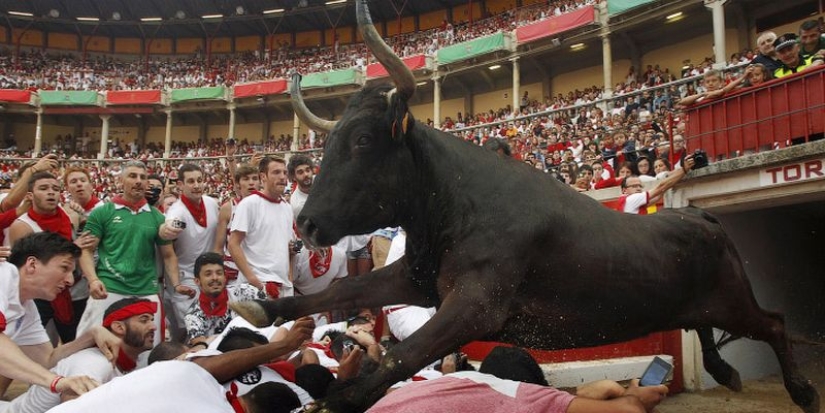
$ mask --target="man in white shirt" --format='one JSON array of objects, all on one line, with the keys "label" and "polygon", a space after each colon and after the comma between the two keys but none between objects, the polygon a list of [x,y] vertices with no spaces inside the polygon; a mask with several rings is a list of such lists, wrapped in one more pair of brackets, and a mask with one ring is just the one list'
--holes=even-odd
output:
[{"label": "man in white shirt", "polygon": [[645,191],[642,182],[638,176],[630,176],[625,178],[621,183],[622,196],[619,199],[618,209],[623,212],[633,214],[639,214],[643,215],[647,214],[647,205],[654,205],[658,202],[668,189],[672,188],[677,183],[692,169],[695,163],[692,155],[685,157],[683,164],[683,168],[678,168],[671,172],[669,176],[663,180],[651,191]]},{"label": "man in white shirt", "polygon": [[297,187],[290,197],[290,203],[292,207],[294,217],[298,217],[309,195],[313,183],[314,175],[314,163],[307,155],[298,154],[291,157],[288,166],[288,178],[297,183]]},{"label": "man in white shirt", "polygon": [[287,183],[287,170],[285,161],[279,158],[265,157],[259,162],[259,170],[262,186],[262,191],[253,191],[251,195],[241,201],[238,205],[230,228],[229,249],[240,272],[239,279],[265,291],[270,298],[293,296],[293,290],[290,261],[293,254],[294,224],[292,208],[282,197]]},{"label": "man in white shirt", "polygon": [[216,200],[204,194],[205,184],[202,170],[197,164],[187,163],[179,167],[177,185],[182,196],[164,213],[168,220],[175,220],[186,225],[174,241],[173,246],[180,271],[179,283],[184,294],[177,293],[174,285],[169,282],[165,283],[164,301],[168,298],[172,307],[168,313],[170,321],[170,330],[175,340],[182,341],[185,336],[186,327],[184,321],[187,312],[196,299],[199,290],[195,281],[194,270],[195,262],[200,255],[211,250],[214,246],[219,216],[219,206]]},{"label": "man in white shirt", "polygon": [[93,380],[85,376],[62,377],[47,370],[60,360],[83,349],[97,345],[108,360],[113,360],[118,351],[120,340],[102,327],[98,326],[82,334],[73,341],[55,348],[51,344],[37,312],[34,299],[52,300],[62,291],[72,285],[74,268],[80,253],[79,247],[55,233],[41,231],[18,240],[7,263],[0,263],[0,376],[43,387],[55,393],[60,393],[70,390],[80,395],[98,386]]}]

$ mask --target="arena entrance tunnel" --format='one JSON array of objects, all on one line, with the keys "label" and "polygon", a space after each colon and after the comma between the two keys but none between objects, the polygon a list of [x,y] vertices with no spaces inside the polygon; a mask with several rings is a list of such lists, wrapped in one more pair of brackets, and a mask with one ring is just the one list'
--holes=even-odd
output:
[{"label": "arena entrance tunnel", "polygon": [[[767,310],[783,313],[797,362],[808,377],[825,377],[825,360],[821,356],[825,351],[825,253],[825,142],[817,141],[793,147],[715,163],[684,182],[672,195],[670,205],[676,207],[691,205],[705,209],[718,217],[735,243],[760,306]],[[722,357],[740,372],[742,379],[755,379],[779,373],[779,366],[773,353],[767,344],[742,338],[721,349]],[[702,369],[700,348],[694,333],[686,333],[682,340],[685,387],[689,389],[702,389],[716,386],[715,381]]]}]

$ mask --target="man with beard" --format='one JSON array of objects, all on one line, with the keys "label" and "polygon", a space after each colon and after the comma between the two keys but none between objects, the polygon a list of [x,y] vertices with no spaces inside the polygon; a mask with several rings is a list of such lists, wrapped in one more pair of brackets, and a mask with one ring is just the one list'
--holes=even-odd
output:
[{"label": "man with beard", "polygon": [[[72,221],[67,213],[58,204],[61,191],[60,184],[56,177],[49,172],[42,171],[34,174],[29,178],[27,199],[31,201],[32,207],[28,212],[20,216],[11,226],[9,232],[9,242],[12,246],[19,240],[28,235],[45,231],[54,232],[69,241],[73,240],[73,228]],[[63,290],[53,302],[35,300],[41,320],[44,326],[53,320],[60,340],[65,343],[74,340],[79,319],[85,308],[86,300],[88,296],[86,284]],[[86,234],[82,234],[77,242],[80,247],[90,246],[94,244],[94,239]],[[57,338],[53,336],[52,344],[57,345]]]},{"label": "man with beard", "polygon": [[[136,367],[135,361],[140,353],[151,349],[155,330],[153,319],[157,304],[145,299],[127,298],[114,303],[106,310],[103,327],[122,340],[116,363],[116,369],[112,369],[112,363],[96,348],[89,348],[78,352],[60,361],[51,371],[59,376],[87,376],[101,384],[105,383],[114,378],[133,371]],[[5,411],[0,408],[1,413],[43,413],[65,401],[77,397],[69,393],[53,393],[44,387],[32,386],[23,394],[12,401]]]},{"label": "man with beard", "polygon": [[197,287],[194,274],[196,261],[200,255],[211,250],[214,246],[220,205],[213,198],[204,195],[205,184],[202,170],[197,164],[187,163],[179,167],[177,184],[182,197],[166,211],[167,220],[173,220],[183,224],[183,230],[175,240],[173,246],[178,262],[180,276],[177,284],[170,282],[166,283],[166,294],[172,306],[168,311],[173,339],[183,341],[186,328],[184,318],[197,295]]},{"label": "man with beard", "polygon": [[265,294],[260,290],[248,284],[240,284],[232,286],[227,286],[224,270],[224,263],[220,254],[213,252],[207,252],[198,257],[194,265],[195,281],[200,291],[198,300],[192,303],[185,317],[185,323],[190,347],[201,345],[205,348],[215,335],[220,334],[224,330],[231,320],[237,316],[228,306],[229,303],[266,298]]},{"label": "man with beard", "polygon": [[290,197],[290,203],[292,207],[294,218],[299,215],[309,195],[313,183],[314,175],[314,163],[307,155],[298,154],[291,157],[288,166],[288,176],[290,180],[297,183],[297,187]]},{"label": "man with beard", "polygon": [[[115,301],[132,296],[143,298],[159,303],[159,285],[155,262],[155,245],[159,247],[169,279],[179,288],[178,293],[184,292],[180,285],[178,263],[171,243],[182,231],[164,223],[165,217],[155,208],[149,205],[144,197],[147,175],[145,165],[139,161],[128,161],[123,166],[120,177],[124,193],[114,197],[112,202],[92,211],[84,229],[99,240],[97,248],[99,259],[96,265],[93,258],[94,246],[83,248],[80,264],[89,285],[91,297],[78,327],[78,334],[102,322],[105,309]],[[163,332],[160,325],[163,317],[158,309],[153,320],[156,324],[155,343],[159,342]]]},{"label": "man with beard", "polygon": [[237,168],[233,174],[234,187],[236,196],[223,204],[220,209],[213,251],[224,254],[224,269],[228,284],[234,286],[237,282],[239,272],[230,252],[228,246],[229,231],[236,207],[240,202],[254,191],[258,190],[260,186],[260,180],[258,172],[252,165],[244,164]]}]

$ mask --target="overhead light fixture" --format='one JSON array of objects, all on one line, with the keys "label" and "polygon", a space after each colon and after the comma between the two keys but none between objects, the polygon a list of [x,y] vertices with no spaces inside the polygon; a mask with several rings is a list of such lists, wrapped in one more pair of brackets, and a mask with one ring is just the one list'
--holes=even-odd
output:
[{"label": "overhead light fixture", "polygon": [[116,21],[120,21],[122,16],[121,15],[119,12],[116,11],[112,13],[112,20]]},{"label": "overhead light fixture", "polygon": [[175,15],[176,18],[180,20],[182,20],[186,18],[186,13],[182,10],[178,10]]},{"label": "overhead light fixture", "polygon": [[264,9],[263,14],[268,14],[281,13],[285,11],[285,9],[281,8],[277,9],[273,9],[265,10]]},{"label": "overhead light fixture", "polygon": [[571,50],[576,51],[581,50],[585,48],[585,44],[583,43],[577,43],[570,46],[570,48]]},{"label": "overhead light fixture", "polygon": [[49,16],[52,18],[57,18],[60,16],[60,12],[56,9],[51,9],[49,12]]},{"label": "overhead light fixture", "polygon": [[241,15],[245,14],[245,9],[242,7],[244,6],[237,6],[235,11],[236,13],[236,15]]},{"label": "overhead light fixture", "polygon": [[330,0],[332,1],[328,1],[324,4],[328,5],[332,5],[344,3],[348,0]]},{"label": "overhead light fixture", "polygon": [[146,17],[139,19],[143,22],[157,22],[162,21],[162,18],[160,17]]},{"label": "overhead light fixture", "polygon": [[91,22],[95,22],[99,21],[99,18],[95,17],[77,17],[75,18],[79,21]]},{"label": "overhead light fixture", "polygon": [[496,70],[502,67],[500,66],[502,65],[496,64],[488,67],[489,70]]},{"label": "overhead light fixture", "polygon": [[424,86],[428,83],[425,81],[421,81],[416,83],[417,86]]},{"label": "overhead light fixture", "polygon": [[223,14],[212,14],[210,15],[203,15],[202,18],[205,19],[219,19],[224,17]]},{"label": "overhead light fixture", "polygon": [[666,15],[666,20],[669,22],[677,21],[682,19],[684,16],[683,12],[679,12],[671,14],[667,16]]},{"label": "overhead light fixture", "polygon": [[33,17],[33,13],[14,11],[8,11],[8,14],[16,16],[25,17]]}]

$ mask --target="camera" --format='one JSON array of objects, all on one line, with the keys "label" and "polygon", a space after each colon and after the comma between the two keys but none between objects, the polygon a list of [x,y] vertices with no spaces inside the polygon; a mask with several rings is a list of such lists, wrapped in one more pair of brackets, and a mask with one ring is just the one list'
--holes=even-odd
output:
[{"label": "camera", "polygon": [[185,229],[186,227],[186,222],[183,221],[178,218],[174,218],[170,223],[171,228],[181,229]]},{"label": "camera", "polygon": [[351,352],[356,346],[356,345],[353,340],[345,340],[343,343],[343,350],[345,351],[349,351]]},{"label": "camera", "polygon": [[693,169],[700,169],[708,166],[708,160],[706,152],[700,149],[696,149],[694,152],[693,157],[695,163]]},{"label": "camera", "polygon": [[294,241],[293,246],[293,250],[295,253],[299,253],[303,247],[303,243],[302,240],[298,239],[299,240]]}]

